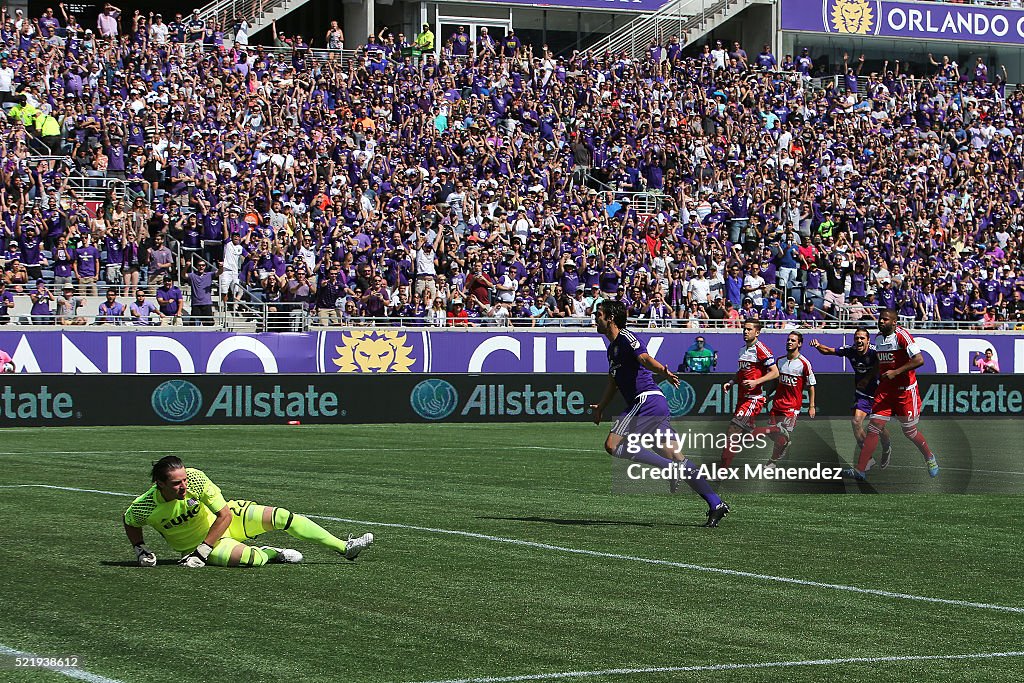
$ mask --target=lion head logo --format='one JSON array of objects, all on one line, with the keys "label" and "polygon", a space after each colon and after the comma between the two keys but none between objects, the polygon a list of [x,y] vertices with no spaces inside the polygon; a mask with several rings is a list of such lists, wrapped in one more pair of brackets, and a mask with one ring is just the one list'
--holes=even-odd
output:
[{"label": "lion head logo", "polygon": [[[876,14],[875,2],[871,0],[835,0],[831,13],[831,27],[835,32],[850,34],[869,34],[874,33]],[[827,6],[829,0],[825,0]]]},{"label": "lion head logo", "polygon": [[414,360],[411,355],[413,348],[408,342],[405,333],[384,331],[352,331],[342,333],[341,344],[335,347],[338,356],[331,360],[340,372],[378,373],[389,372],[410,372]]}]

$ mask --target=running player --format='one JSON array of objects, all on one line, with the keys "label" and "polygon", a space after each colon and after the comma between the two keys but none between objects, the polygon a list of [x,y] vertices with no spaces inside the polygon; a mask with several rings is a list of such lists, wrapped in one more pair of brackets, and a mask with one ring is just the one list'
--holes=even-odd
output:
[{"label": "running player", "polygon": [[[811,341],[810,345],[824,355],[834,355],[847,359],[855,373],[855,391],[851,423],[857,445],[854,457],[858,459],[866,436],[864,425],[865,419],[871,411],[878,384],[878,358],[874,347],[870,345],[870,333],[864,326],[855,330],[853,344],[834,348],[824,345],[816,339]],[[879,464],[880,469],[885,469],[891,461],[892,449],[891,439],[887,427],[883,426],[880,436],[882,452]]]},{"label": "running player", "polygon": [[722,449],[721,460],[723,465],[728,468],[736,454],[732,446],[737,434],[752,432],[755,426],[755,420],[765,406],[767,400],[762,385],[779,377],[779,372],[773,355],[770,349],[758,339],[762,329],[762,321],[754,319],[748,319],[743,323],[742,332],[745,345],[740,353],[737,372],[724,386],[726,392],[730,391],[734,383],[739,385],[739,398],[735,412],[727,432],[726,446]]},{"label": "running player", "polygon": [[843,471],[844,476],[864,482],[866,473],[873,463],[872,455],[878,444],[882,430],[888,420],[895,416],[900,422],[904,435],[915,444],[924,457],[930,476],[935,478],[939,473],[939,465],[924,436],[917,428],[922,403],[918,388],[915,370],[924,364],[920,349],[909,332],[897,325],[897,311],[887,308],[879,317],[875,348],[879,363],[879,382],[873,403],[866,436],[855,468],[849,468]]},{"label": "running player", "polygon": [[686,483],[706,501],[708,507],[706,527],[717,527],[722,518],[729,512],[729,506],[720,499],[707,480],[699,475],[698,468],[689,460],[666,445],[660,454],[627,442],[628,436],[659,433],[666,435],[673,433],[670,421],[670,412],[666,398],[654,379],[654,375],[662,375],[675,387],[679,387],[679,379],[672,371],[649,355],[644,343],[630,331],[626,329],[627,313],[625,305],[620,301],[604,300],[598,304],[595,314],[597,330],[608,338],[609,381],[600,402],[590,406],[595,424],[600,424],[603,412],[611,402],[618,390],[625,400],[627,410],[615,423],[605,442],[605,450],[614,457],[629,459],[663,469],[671,468],[674,460],[683,472]]},{"label": "running player", "polygon": [[777,462],[782,459],[788,450],[797,419],[803,404],[803,387],[808,386],[809,405],[807,414],[813,419],[816,414],[815,391],[816,380],[810,362],[800,354],[804,336],[798,332],[791,332],[787,337],[786,347],[787,355],[777,362],[779,377],[769,415],[769,427],[754,431],[769,436],[775,444],[767,468],[775,467]]},{"label": "running player", "polygon": [[244,543],[268,531],[281,530],[296,538],[316,542],[353,560],[373,543],[373,533],[343,542],[306,517],[279,507],[262,506],[247,500],[224,500],[219,487],[200,470],[186,467],[176,456],[167,456],[154,463],[151,474],[153,486],[131,503],[124,515],[124,526],[127,537],[133,545],[140,566],[156,566],[156,556],[144,543],[142,528],[148,525],[156,529],[173,549],[183,554],[180,565],[195,568],[210,565],[226,567],[243,567],[263,566],[269,562],[300,563],[303,555],[297,550],[267,546],[256,547]]}]

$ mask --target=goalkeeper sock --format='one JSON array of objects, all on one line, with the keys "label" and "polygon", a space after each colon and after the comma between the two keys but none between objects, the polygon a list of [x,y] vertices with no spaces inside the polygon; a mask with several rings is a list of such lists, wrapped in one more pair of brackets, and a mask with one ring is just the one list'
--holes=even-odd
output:
[{"label": "goalkeeper sock", "polygon": [[[274,516],[276,528],[283,530],[290,535],[301,540],[312,541],[342,553],[346,551],[346,542],[333,535],[322,527],[303,515],[293,513],[282,508],[277,508]],[[278,527],[279,517],[286,518]]]}]

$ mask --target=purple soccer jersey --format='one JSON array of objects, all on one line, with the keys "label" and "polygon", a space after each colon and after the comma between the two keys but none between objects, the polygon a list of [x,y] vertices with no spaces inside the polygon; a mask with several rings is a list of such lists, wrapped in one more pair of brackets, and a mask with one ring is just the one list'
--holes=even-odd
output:
[{"label": "purple soccer jersey", "polygon": [[871,412],[875,394],[878,386],[878,376],[875,370],[878,363],[877,353],[872,345],[862,354],[857,352],[853,344],[836,348],[835,355],[845,358],[850,362],[855,374],[855,400],[853,408],[867,413]]},{"label": "purple soccer jersey", "polygon": [[648,352],[645,343],[628,330],[623,328],[609,346],[607,352],[609,364],[609,372],[628,406],[634,405],[640,395],[649,392],[660,392],[651,372],[640,364],[639,357]]}]

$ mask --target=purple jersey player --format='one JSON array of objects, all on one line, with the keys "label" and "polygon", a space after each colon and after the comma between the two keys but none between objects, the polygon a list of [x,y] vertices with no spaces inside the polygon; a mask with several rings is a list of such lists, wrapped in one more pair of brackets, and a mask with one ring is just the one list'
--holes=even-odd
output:
[{"label": "purple jersey player", "polygon": [[[595,424],[600,424],[603,412],[614,398],[616,391],[620,392],[625,400],[626,410],[615,423],[605,442],[605,450],[615,457],[631,460],[663,469],[675,468],[681,471],[681,478],[706,501],[709,507],[705,527],[716,527],[729,510],[694,464],[668,445],[658,448],[660,453],[644,448],[631,438],[646,434],[674,435],[670,422],[670,410],[666,399],[654,378],[655,374],[664,376],[675,387],[679,386],[679,378],[665,366],[650,356],[643,341],[625,328],[627,321],[626,306],[620,301],[604,300],[599,303],[595,312],[596,330],[608,338],[609,380],[603,396],[598,404],[591,405]],[[681,443],[677,438],[669,443]]]},{"label": "purple jersey player", "polygon": [[[852,419],[853,431],[858,444],[857,451],[858,457],[865,437],[864,420],[871,413],[878,382],[878,359],[876,351],[870,344],[870,334],[866,328],[862,327],[855,331],[853,344],[834,348],[826,346],[815,339],[809,344],[825,355],[835,355],[847,359],[855,372],[855,390]],[[879,466],[883,469],[887,467],[891,459],[892,452],[891,441],[888,431],[884,427],[881,436],[882,453]]]}]

